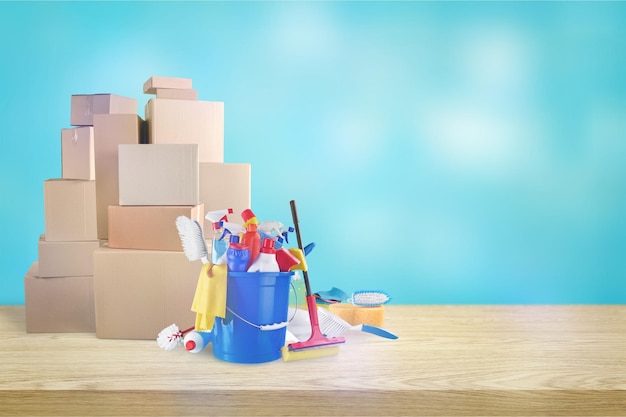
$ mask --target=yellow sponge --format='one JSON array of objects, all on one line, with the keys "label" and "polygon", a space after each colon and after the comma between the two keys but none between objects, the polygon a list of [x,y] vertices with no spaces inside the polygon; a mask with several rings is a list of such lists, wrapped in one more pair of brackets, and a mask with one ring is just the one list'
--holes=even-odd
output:
[{"label": "yellow sponge", "polygon": [[329,305],[328,308],[331,312],[342,318],[352,325],[366,324],[378,327],[383,327],[384,323],[384,305],[370,307],[358,306],[348,303],[335,303]]},{"label": "yellow sponge", "polygon": [[288,346],[281,347],[281,355],[284,361],[292,361],[306,359],[311,359],[328,356],[337,355],[339,352],[339,346],[335,345],[336,346],[331,346],[308,349],[297,351],[290,351]]}]

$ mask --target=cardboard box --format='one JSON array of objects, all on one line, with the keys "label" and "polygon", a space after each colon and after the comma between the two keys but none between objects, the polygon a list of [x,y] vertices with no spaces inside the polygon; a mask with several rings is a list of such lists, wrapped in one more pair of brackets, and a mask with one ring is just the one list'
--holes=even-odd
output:
[{"label": "cardboard box", "polygon": [[198,91],[191,89],[178,89],[156,88],[156,95],[157,99],[166,99],[189,100],[198,100]]},{"label": "cardboard box", "polygon": [[178,100],[155,98],[148,101],[145,108],[146,119],[148,124],[149,142],[155,144],[178,144],[195,143],[199,145],[199,162],[223,162],[224,158],[224,102],[217,102],[186,100]]},{"label": "cardboard box", "polygon": [[157,76],[153,76],[144,83],[143,88],[143,92],[146,94],[155,94],[157,89],[192,89],[192,79],[184,78],[180,78]]},{"label": "cardboard box", "polygon": [[119,205],[199,205],[199,177],[198,144],[141,144],[139,145],[119,145]]},{"label": "cardboard box", "polygon": [[161,330],[174,323],[183,328],[192,327],[195,322],[195,313],[190,311],[202,263],[188,261],[183,252],[116,249],[101,247],[94,252],[94,276],[96,327],[96,336],[101,338],[142,339],[155,340]]},{"label": "cardboard box", "polygon": [[[242,211],[251,207],[251,164],[200,163],[200,200],[204,205],[205,213],[210,211],[228,208],[233,208],[235,217],[230,221],[241,222],[240,215]],[[204,230],[211,230],[211,222],[205,219],[203,226]]]},{"label": "cardboard box", "polygon": [[62,178],[69,179],[95,180],[94,138],[94,128],[89,126],[67,129],[62,129],[61,134],[62,162]]},{"label": "cardboard box", "polygon": [[96,202],[96,195],[95,181],[64,179],[49,179],[44,182],[44,207],[45,233],[47,241],[97,241]]},{"label": "cardboard box", "polygon": [[182,251],[183,247],[176,226],[176,217],[185,216],[197,221],[202,225],[204,218],[203,204],[194,206],[109,206],[108,210],[109,216],[109,237],[108,244],[110,248],[141,249],[165,251]]},{"label": "cardboard box", "polygon": [[49,241],[45,240],[45,235],[41,235],[38,246],[39,272],[38,276],[42,278],[84,276],[93,276],[93,251],[100,246],[100,241]]},{"label": "cardboard box", "polygon": [[120,144],[139,144],[141,139],[141,128],[143,120],[135,114],[128,115],[122,114],[103,114],[94,116],[95,158],[95,169],[98,180],[96,184],[96,195],[98,239],[108,239],[108,205],[119,205],[119,177],[118,148]]},{"label": "cardboard box", "polygon": [[96,114],[137,114],[137,99],[112,94],[99,94],[83,95],[71,95],[71,119],[70,124],[73,126],[93,126],[93,116]]},{"label": "cardboard box", "polygon": [[95,333],[95,318],[93,276],[46,278],[39,278],[38,273],[38,262],[34,262],[24,278],[26,329],[27,333]]}]

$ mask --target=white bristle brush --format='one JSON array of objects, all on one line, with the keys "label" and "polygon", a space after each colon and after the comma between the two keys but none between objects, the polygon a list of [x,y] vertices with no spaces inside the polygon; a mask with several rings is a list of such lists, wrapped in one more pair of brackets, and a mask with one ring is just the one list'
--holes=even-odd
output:
[{"label": "white bristle brush", "polygon": [[209,262],[208,257],[208,251],[204,237],[202,228],[199,222],[191,219],[185,216],[180,216],[176,218],[176,226],[182,243],[184,254],[191,262],[200,259],[204,265]]},{"label": "white bristle brush", "polygon": [[390,301],[389,295],[383,291],[365,290],[355,291],[352,295],[351,299],[349,300],[353,305],[358,306],[372,307],[381,305],[385,304]]},{"label": "white bristle brush", "polygon": [[181,331],[176,324],[173,324],[160,331],[157,337],[157,342],[160,348],[168,351],[173,350],[183,345],[184,334],[194,329],[194,327]]}]

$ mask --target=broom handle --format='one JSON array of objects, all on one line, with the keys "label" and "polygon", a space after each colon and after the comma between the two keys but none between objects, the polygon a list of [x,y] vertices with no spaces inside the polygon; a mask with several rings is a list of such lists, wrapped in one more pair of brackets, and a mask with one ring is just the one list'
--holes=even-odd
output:
[{"label": "broom handle", "polygon": [[[300,232],[299,223],[296,206],[295,200],[291,200],[290,203],[291,210],[297,241],[298,247],[302,252],[304,257],[304,251]],[[306,296],[309,297],[312,295],[307,270],[302,270],[306,288]]]}]

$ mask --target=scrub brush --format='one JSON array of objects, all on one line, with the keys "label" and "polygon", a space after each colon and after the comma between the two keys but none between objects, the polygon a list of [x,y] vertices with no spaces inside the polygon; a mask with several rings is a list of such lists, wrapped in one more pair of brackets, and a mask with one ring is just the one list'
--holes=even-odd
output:
[{"label": "scrub brush", "polygon": [[372,307],[381,305],[385,304],[390,301],[390,297],[386,292],[378,290],[361,290],[353,292],[352,297],[348,301],[357,306]]},{"label": "scrub brush", "polygon": [[173,350],[183,345],[183,340],[185,333],[192,331],[195,328],[193,327],[181,331],[176,324],[173,324],[160,331],[157,337],[157,342],[160,348],[168,351]]},{"label": "scrub brush", "polygon": [[341,335],[348,330],[358,330],[376,335],[382,337],[390,339],[397,339],[398,336],[388,331],[378,327],[365,324],[351,325],[347,322],[324,308],[319,307],[318,309],[319,323],[323,333],[328,337],[336,337]]},{"label": "scrub brush", "polygon": [[204,265],[209,262],[208,257],[208,251],[204,237],[202,228],[199,222],[184,216],[177,217],[175,222],[183,248],[184,254],[191,262],[200,259]]}]

